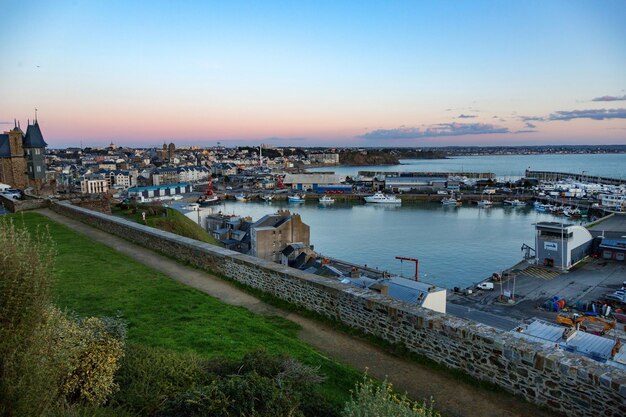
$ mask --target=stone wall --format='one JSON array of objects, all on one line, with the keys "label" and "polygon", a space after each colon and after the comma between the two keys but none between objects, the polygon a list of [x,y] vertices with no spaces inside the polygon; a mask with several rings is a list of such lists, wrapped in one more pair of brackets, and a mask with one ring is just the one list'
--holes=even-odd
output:
[{"label": "stone wall", "polygon": [[518,339],[511,334],[477,323],[432,311],[391,299],[383,295],[345,285],[333,280],[310,274],[135,223],[127,220],[73,206],[66,202],[52,203],[52,210],[106,231],[209,271],[218,273],[297,305],[381,338],[391,343],[402,344],[410,350],[451,368],[458,369],[476,378],[493,383],[532,402],[571,416],[626,416],[626,371],[580,356]]},{"label": "stone wall", "polygon": [[41,199],[34,199],[16,200],[0,195],[0,204],[1,204],[10,211],[14,213],[22,211],[31,210],[46,207],[48,204],[47,200]]}]

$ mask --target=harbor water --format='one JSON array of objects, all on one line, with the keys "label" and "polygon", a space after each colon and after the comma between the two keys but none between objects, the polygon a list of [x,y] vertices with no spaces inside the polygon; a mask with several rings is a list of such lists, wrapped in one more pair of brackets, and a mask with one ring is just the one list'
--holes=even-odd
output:
[{"label": "harbor water", "polygon": [[408,172],[412,171],[427,172],[494,172],[499,179],[508,180],[515,180],[522,177],[526,169],[563,172],[626,179],[626,154],[541,154],[539,155],[505,155],[483,156],[464,156],[430,160],[402,160],[400,165],[374,166],[360,166],[338,167],[312,168],[310,172],[331,171],[341,174],[354,176],[360,171],[397,172]]},{"label": "harbor water", "polygon": [[320,254],[410,277],[414,276],[414,264],[395,260],[395,256],[419,258],[419,279],[447,288],[469,286],[488,277],[494,272],[510,267],[522,259],[521,245],[526,243],[534,247],[534,223],[540,221],[552,221],[559,219],[550,214],[536,212],[530,207],[518,208],[498,206],[491,208],[479,208],[475,206],[447,207],[434,203],[404,204],[400,206],[357,203],[337,203],[327,206],[320,206],[314,201],[298,204],[283,202],[244,202],[228,201],[206,210],[251,217],[255,220],[279,209],[288,209],[301,215],[302,220],[311,227],[311,243]]}]

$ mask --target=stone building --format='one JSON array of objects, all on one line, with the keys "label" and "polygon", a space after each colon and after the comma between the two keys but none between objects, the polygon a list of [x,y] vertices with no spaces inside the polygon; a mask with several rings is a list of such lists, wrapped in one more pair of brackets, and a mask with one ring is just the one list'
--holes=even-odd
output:
[{"label": "stone building", "polygon": [[45,149],[47,145],[42,136],[37,120],[32,123],[27,128],[25,135],[16,121],[14,129],[0,135],[0,183],[5,183],[19,189],[24,189],[29,187],[33,187],[37,193],[40,189],[45,179]]},{"label": "stone building", "polygon": [[304,248],[310,248],[310,227],[303,223],[299,214],[292,214],[287,210],[280,210],[275,214],[267,215],[251,225],[250,230],[250,255],[270,261],[279,262],[283,261],[282,253],[289,245],[299,243]]}]

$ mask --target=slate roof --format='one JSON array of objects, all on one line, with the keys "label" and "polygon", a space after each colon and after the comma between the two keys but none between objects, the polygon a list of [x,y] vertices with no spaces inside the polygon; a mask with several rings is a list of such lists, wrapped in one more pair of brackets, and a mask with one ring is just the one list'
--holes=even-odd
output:
[{"label": "slate roof", "polygon": [[10,155],[9,138],[8,134],[0,134],[0,157],[9,157]]},{"label": "slate roof", "polygon": [[28,126],[24,140],[23,144],[24,148],[44,148],[49,145],[44,141],[40,128],[37,121],[35,121],[34,124]]}]

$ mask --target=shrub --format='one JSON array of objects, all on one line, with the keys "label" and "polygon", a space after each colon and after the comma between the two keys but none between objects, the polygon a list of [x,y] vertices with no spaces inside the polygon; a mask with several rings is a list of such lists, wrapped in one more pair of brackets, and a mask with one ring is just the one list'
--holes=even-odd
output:
[{"label": "shrub", "polygon": [[0,254],[0,416],[34,416],[49,415],[62,410],[74,400],[82,403],[101,404],[116,387],[112,379],[123,350],[123,342],[126,327],[117,319],[100,319],[92,318],[81,320],[67,316],[52,306],[50,290],[52,285],[53,263],[53,246],[48,234],[39,230],[33,238],[25,229],[16,228],[11,221],[1,220],[0,225],[0,246],[3,250]]},{"label": "shrub", "polygon": [[206,362],[206,372],[214,381],[201,387],[191,388],[169,399],[160,410],[159,415],[171,417],[178,416],[238,416],[263,417],[284,416],[288,417],[317,416],[335,416],[333,409],[321,396],[311,393],[311,389],[323,381],[316,368],[309,367],[287,356],[273,356],[261,350],[247,354],[240,360],[230,360],[220,359]]},{"label": "shrub", "polygon": [[49,342],[52,329],[50,321],[46,320],[51,298],[50,292],[52,276],[53,247],[47,234],[41,232],[32,237],[25,230],[17,228],[9,221],[3,219],[0,223],[0,301],[0,416],[36,416],[44,413],[55,405],[58,398],[58,382],[63,370],[49,365],[55,353]]},{"label": "shrub", "polygon": [[116,377],[120,389],[112,398],[110,402],[113,405],[126,407],[142,415],[153,415],[168,401],[187,391],[210,384],[213,379],[206,371],[205,360],[194,353],[182,353],[166,349],[134,344],[129,346]]},{"label": "shrub", "polygon": [[415,402],[408,399],[406,395],[399,395],[394,392],[391,384],[385,380],[382,384],[377,384],[365,374],[363,381],[357,384],[350,400],[345,405],[342,415],[342,417],[440,417],[439,413],[434,411],[432,402],[428,404],[424,402]]},{"label": "shrub", "polygon": [[78,402],[98,405],[104,403],[106,399],[119,388],[114,381],[114,376],[124,352],[124,342],[126,334],[125,326],[118,320],[110,318],[102,319],[91,317],[90,318],[59,321],[64,324],[59,327],[55,335],[61,351],[67,352],[69,369],[62,382],[62,393],[70,403]]}]

